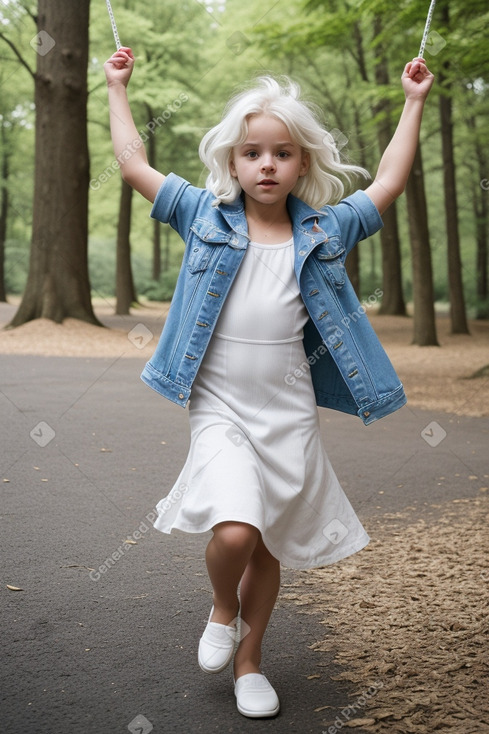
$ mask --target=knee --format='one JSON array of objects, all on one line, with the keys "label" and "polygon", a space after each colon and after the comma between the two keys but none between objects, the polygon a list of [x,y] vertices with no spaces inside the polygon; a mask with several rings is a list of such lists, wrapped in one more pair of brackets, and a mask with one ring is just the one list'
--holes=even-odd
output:
[{"label": "knee", "polygon": [[215,544],[220,551],[229,555],[240,554],[245,553],[252,554],[258,542],[260,535],[258,529],[251,525],[245,523],[233,522],[225,522],[217,525],[213,528]]}]

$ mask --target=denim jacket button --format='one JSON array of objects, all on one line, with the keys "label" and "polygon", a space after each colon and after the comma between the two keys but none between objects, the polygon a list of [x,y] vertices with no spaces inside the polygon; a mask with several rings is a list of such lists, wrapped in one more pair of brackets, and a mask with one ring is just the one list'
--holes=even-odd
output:
[{"label": "denim jacket button", "polygon": [[179,399],[182,400],[184,399],[184,396],[181,392],[178,396]]},{"label": "denim jacket button", "polygon": [[306,250],[300,250],[298,254],[301,256],[304,256],[306,254]]}]

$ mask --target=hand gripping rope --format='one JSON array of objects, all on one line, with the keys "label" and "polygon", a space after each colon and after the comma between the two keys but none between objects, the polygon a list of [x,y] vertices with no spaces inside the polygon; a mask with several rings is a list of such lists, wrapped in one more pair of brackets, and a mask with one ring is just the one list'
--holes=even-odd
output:
[{"label": "hand gripping rope", "polygon": [[116,24],[111,5],[110,0],[106,0],[107,9],[109,14],[110,22],[111,20],[112,29],[117,50],[121,49],[121,45]]},{"label": "hand gripping rope", "polygon": [[436,0],[431,0],[431,1],[427,17],[423,35],[419,52],[418,57],[420,58],[424,58],[424,54],[425,48],[429,33],[434,11],[436,3]]}]

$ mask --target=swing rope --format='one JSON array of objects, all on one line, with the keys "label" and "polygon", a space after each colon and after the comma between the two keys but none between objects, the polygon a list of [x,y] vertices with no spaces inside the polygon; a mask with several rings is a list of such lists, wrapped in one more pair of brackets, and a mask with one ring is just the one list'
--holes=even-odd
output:
[{"label": "swing rope", "polygon": [[419,51],[418,57],[424,58],[424,54],[425,48],[429,33],[434,11],[436,3],[436,0],[431,0],[423,35]]},{"label": "swing rope", "polygon": [[106,3],[108,12],[112,27],[112,29],[117,50],[121,49],[121,43],[119,37],[117,28],[114,16],[112,9],[110,0],[106,0]]},{"label": "swing rope", "polygon": [[[424,58],[424,53],[428,37],[436,3],[436,0],[431,0],[420,47],[418,55],[419,58]],[[110,0],[106,0],[107,9],[111,23],[114,38],[117,50],[121,49],[121,44]]]}]

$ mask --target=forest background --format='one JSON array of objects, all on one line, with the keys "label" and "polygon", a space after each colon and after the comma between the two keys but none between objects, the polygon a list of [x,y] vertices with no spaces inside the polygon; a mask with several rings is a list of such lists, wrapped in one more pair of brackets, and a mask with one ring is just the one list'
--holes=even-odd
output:
[{"label": "forest background", "polygon": [[[13,326],[41,316],[60,321],[69,316],[96,322],[87,298],[117,296],[117,313],[126,313],[138,298],[171,299],[184,246],[170,228],[149,219],[150,204],[122,183],[111,145],[103,63],[115,49],[106,4],[101,0],[40,0],[37,4],[4,0],[0,5],[0,156],[1,178],[0,225],[0,300],[17,293],[23,296]],[[429,4],[424,0],[275,1],[271,0],[156,0],[149,5],[137,0],[115,0],[113,7],[122,43],[132,47],[137,60],[129,91],[133,112],[153,166],[165,173],[172,171],[203,187],[206,176],[198,157],[198,144],[205,131],[219,120],[227,99],[241,85],[261,73],[287,74],[300,83],[307,99],[322,108],[324,121],[346,160],[365,166],[373,176],[404,104],[400,78],[405,63],[417,55]],[[468,318],[488,319],[489,151],[489,55],[487,51],[488,8],[485,0],[438,0],[424,57],[437,79],[426,105],[418,156],[405,194],[387,213],[383,232],[360,245],[347,265],[361,301],[379,306],[381,313],[401,315],[414,312],[414,342],[421,345],[437,344],[435,310],[449,313],[453,333],[468,333]],[[78,207],[87,193],[87,210]],[[73,205],[63,199],[70,189]]]}]

